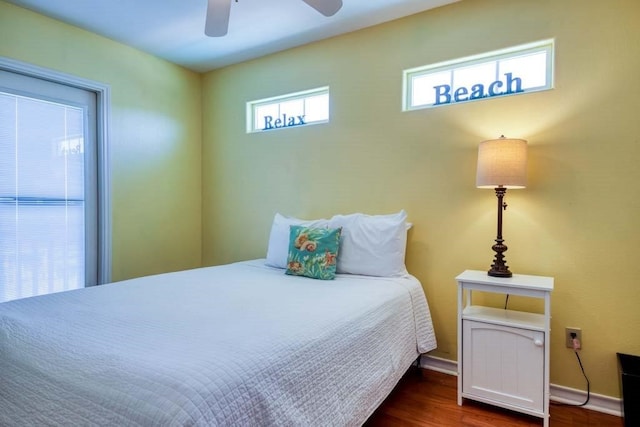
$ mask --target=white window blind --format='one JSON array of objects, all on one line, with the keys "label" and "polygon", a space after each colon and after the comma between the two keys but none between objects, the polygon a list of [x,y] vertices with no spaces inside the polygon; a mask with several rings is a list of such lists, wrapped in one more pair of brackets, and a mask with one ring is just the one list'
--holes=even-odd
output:
[{"label": "white window blind", "polygon": [[95,228],[94,189],[86,187],[87,183],[95,182],[95,165],[87,164],[87,159],[92,159],[95,151],[86,145],[88,129],[87,120],[91,106],[91,94],[79,89],[65,88],[80,92],[89,104],[54,100],[45,96],[39,97],[28,96],[19,91],[0,86],[0,302],[48,293],[80,288],[92,283],[90,277],[95,277],[95,262],[87,262],[87,254],[95,254],[95,249],[85,247],[92,239],[95,246]]}]

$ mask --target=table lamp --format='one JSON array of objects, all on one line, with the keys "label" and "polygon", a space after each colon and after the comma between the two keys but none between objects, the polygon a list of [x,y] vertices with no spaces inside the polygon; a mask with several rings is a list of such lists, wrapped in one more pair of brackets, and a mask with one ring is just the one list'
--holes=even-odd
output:
[{"label": "table lamp", "polygon": [[501,277],[511,277],[512,273],[506,264],[504,256],[504,252],[508,249],[502,236],[502,217],[507,205],[503,200],[507,189],[515,189],[526,188],[526,174],[527,140],[506,138],[503,135],[498,139],[484,141],[479,144],[476,183],[477,188],[494,188],[498,200],[497,235],[495,242],[492,248],[496,253],[493,264],[488,272],[488,276]]}]

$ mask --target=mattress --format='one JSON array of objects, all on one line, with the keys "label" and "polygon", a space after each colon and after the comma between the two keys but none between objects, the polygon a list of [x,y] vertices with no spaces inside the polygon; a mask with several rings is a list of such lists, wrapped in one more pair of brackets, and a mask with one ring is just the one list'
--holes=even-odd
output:
[{"label": "mattress", "polygon": [[0,425],[237,426],[360,426],[394,387],[418,354],[433,350],[436,345],[429,309],[421,285],[415,277],[381,278],[338,274],[335,280],[325,281],[285,275],[282,270],[265,266],[263,259],[144,277],[111,284],[0,303]]}]

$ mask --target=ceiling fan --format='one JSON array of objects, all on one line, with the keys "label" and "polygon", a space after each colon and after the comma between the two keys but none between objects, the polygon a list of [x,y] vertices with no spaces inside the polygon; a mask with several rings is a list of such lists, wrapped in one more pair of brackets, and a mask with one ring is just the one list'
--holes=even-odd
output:
[{"label": "ceiling fan", "polygon": [[[220,37],[227,34],[228,28],[231,4],[231,0],[208,0],[208,4],[205,27],[205,34],[210,37]],[[342,6],[342,0],[301,0],[325,16],[333,16]]]}]

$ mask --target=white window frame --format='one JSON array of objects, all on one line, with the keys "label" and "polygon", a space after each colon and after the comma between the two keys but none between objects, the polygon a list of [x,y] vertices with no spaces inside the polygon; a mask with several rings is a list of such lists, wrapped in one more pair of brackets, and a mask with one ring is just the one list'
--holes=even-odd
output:
[{"label": "white window frame", "polygon": [[[261,107],[278,105],[291,101],[310,98],[322,95],[330,96],[328,86],[311,89],[247,102],[246,107],[246,133],[256,133],[265,132],[278,129],[284,129],[325,123],[329,122],[330,107],[328,105],[327,119],[310,121],[304,120],[304,114],[301,118],[295,117],[289,117],[284,123],[281,117],[270,122],[271,128],[256,126],[256,110]],[[280,120],[277,125],[276,120]]]},{"label": "white window frame", "polygon": [[71,86],[94,92],[96,96],[97,123],[96,136],[98,166],[97,170],[98,188],[97,212],[98,218],[98,249],[97,284],[111,283],[112,249],[111,231],[112,227],[111,210],[111,190],[109,140],[110,130],[110,117],[111,91],[109,85],[63,73],[4,57],[0,57],[0,69],[7,71]]},{"label": "white window frame", "polygon": [[[554,38],[540,41],[494,51],[429,65],[412,68],[403,71],[403,91],[402,110],[407,111],[475,101],[547,90],[554,89]],[[450,73],[450,87],[454,87],[453,76],[455,70],[478,65],[496,63],[496,79],[500,78],[497,72],[502,61],[533,54],[538,52],[546,52],[547,56],[544,85],[525,89],[518,91],[503,90],[497,93],[478,98],[458,100],[453,99],[449,102],[416,105],[413,101],[413,84],[415,79],[427,75],[438,73]]]}]

